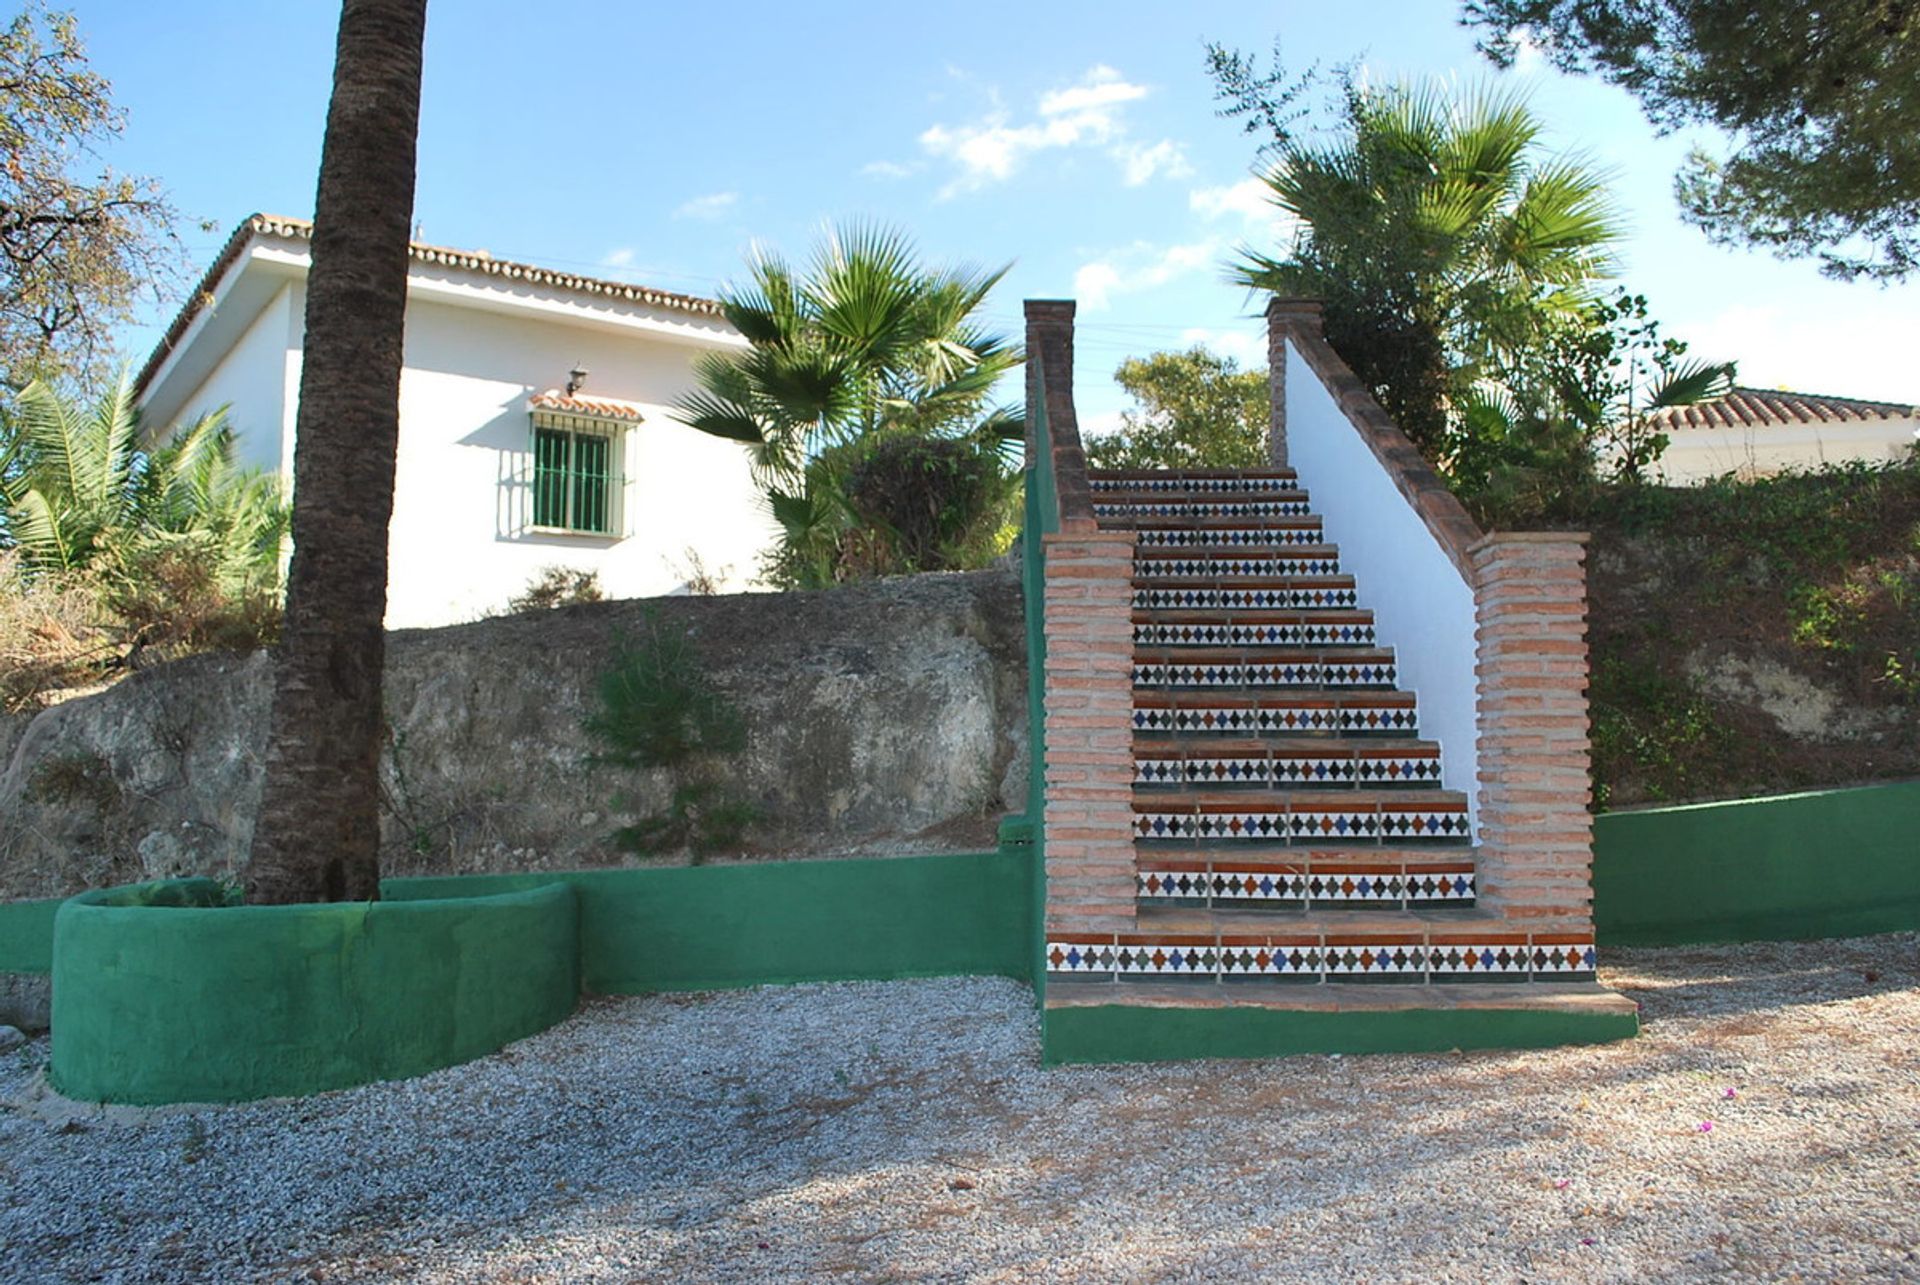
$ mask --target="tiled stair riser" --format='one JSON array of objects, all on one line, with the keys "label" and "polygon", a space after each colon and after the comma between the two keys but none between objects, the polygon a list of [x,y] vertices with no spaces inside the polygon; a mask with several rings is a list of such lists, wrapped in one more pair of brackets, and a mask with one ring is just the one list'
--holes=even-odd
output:
[{"label": "tiled stair riser", "polygon": [[1150,550],[1137,553],[1134,563],[1136,579],[1143,584],[1166,580],[1209,579],[1221,580],[1290,577],[1332,577],[1340,575],[1337,555],[1317,551],[1294,554],[1278,554],[1254,551],[1209,553],[1203,550]]},{"label": "tiled stair riser", "polygon": [[1310,498],[1303,493],[1284,493],[1286,498],[1253,499],[1245,500],[1176,499],[1118,502],[1096,500],[1092,508],[1096,519],[1183,518],[1200,520],[1290,518],[1311,516]]},{"label": "tiled stair riser", "polygon": [[1363,908],[1469,907],[1475,900],[1475,876],[1470,863],[1365,863],[1303,860],[1293,865],[1173,861],[1143,862],[1137,873],[1137,896],[1142,906],[1207,907],[1230,910],[1297,910],[1334,907]]},{"label": "tiled stair riser", "polygon": [[1151,746],[1136,749],[1135,787],[1227,787],[1268,788],[1353,786],[1357,788],[1440,784],[1441,768],[1437,751],[1426,749],[1369,754],[1363,751],[1321,755],[1297,752],[1219,756],[1177,751],[1165,757],[1155,757]]},{"label": "tiled stair riser", "polygon": [[1274,699],[1245,704],[1225,705],[1214,702],[1189,704],[1136,704],[1133,716],[1134,732],[1248,736],[1341,733],[1354,735],[1411,736],[1417,734],[1417,716],[1412,704],[1355,693],[1338,700],[1299,700],[1290,702]]},{"label": "tiled stair riser", "polygon": [[1189,474],[1173,474],[1162,477],[1140,476],[1090,479],[1090,489],[1094,495],[1112,496],[1131,493],[1150,495],[1172,491],[1198,494],[1248,495],[1300,490],[1297,478],[1279,475],[1247,474],[1224,476],[1200,476]]},{"label": "tiled stair riser", "polygon": [[1591,939],[1568,934],[1510,934],[1494,932],[1480,935],[1368,934],[1050,934],[1046,948],[1049,976],[1127,981],[1189,978],[1197,981],[1225,983],[1242,980],[1321,982],[1377,979],[1408,984],[1485,981],[1540,982],[1592,981],[1597,960]]},{"label": "tiled stair riser", "polygon": [[1315,620],[1306,619],[1283,621],[1237,620],[1209,621],[1144,619],[1134,621],[1133,638],[1137,647],[1235,647],[1252,648],[1350,646],[1374,647],[1376,634],[1370,616],[1355,615],[1350,618]]},{"label": "tiled stair riser", "polygon": [[1469,838],[1465,804],[1450,809],[1443,805],[1359,805],[1337,808],[1322,804],[1252,805],[1232,810],[1175,810],[1150,803],[1136,804],[1134,820],[1135,842],[1285,843],[1347,841],[1465,843]]},{"label": "tiled stair riser", "polygon": [[1135,663],[1132,682],[1139,688],[1304,687],[1393,688],[1398,669],[1390,657],[1361,660],[1328,660],[1317,658],[1294,661],[1244,661],[1217,663],[1179,663],[1159,662]]},{"label": "tiled stair riser", "polygon": [[1295,583],[1237,586],[1213,584],[1135,583],[1131,603],[1136,610],[1215,610],[1219,611],[1306,610],[1350,610],[1357,606],[1358,599],[1351,578],[1335,576]]},{"label": "tiled stair riser", "polygon": [[1246,546],[1303,545],[1318,545],[1323,543],[1321,527],[1317,518],[1285,526],[1192,528],[1188,527],[1140,527],[1135,530],[1136,547],[1144,549],[1227,549]]}]

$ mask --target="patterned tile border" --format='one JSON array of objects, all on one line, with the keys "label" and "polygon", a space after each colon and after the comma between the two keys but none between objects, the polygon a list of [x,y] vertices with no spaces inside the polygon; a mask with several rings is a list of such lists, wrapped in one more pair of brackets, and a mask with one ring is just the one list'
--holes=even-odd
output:
[{"label": "patterned tile border", "polygon": [[1340,575],[1337,557],[1325,555],[1295,556],[1207,556],[1187,551],[1143,551],[1135,555],[1135,580],[1208,578],[1219,579],[1293,577],[1333,577]]},{"label": "patterned tile border", "polygon": [[1275,751],[1259,754],[1213,754],[1179,748],[1148,745],[1136,748],[1134,785],[1152,787],[1339,787],[1398,787],[1439,784],[1442,775],[1438,746],[1383,751],[1356,748],[1322,751]]},{"label": "patterned tile border", "polygon": [[1401,693],[1372,694],[1360,692],[1324,699],[1274,697],[1255,704],[1232,706],[1205,704],[1163,706],[1136,701],[1132,724],[1137,732],[1246,735],[1316,733],[1332,732],[1410,736],[1417,732],[1417,710]]},{"label": "patterned tile border", "polygon": [[1217,909],[1302,909],[1310,906],[1406,908],[1416,906],[1471,906],[1475,900],[1476,878],[1471,861],[1442,863],[1329,861],[1306,859],[1296,862],[1249,863],[1142,860],[1136,874],[1136,897],[1141,904],[1210,907]]},{"label": "patterned tile border", "polygon": [[1397,667],[1391,658],[1367,660],[1337,661],[1312,660],[1203,663],[1138,662],[1132,668],[1132,682],[1137,687],[1213,688],[1218,687],[1319,687],[1392,688],[1397,680]]},{"label": "patterned tile border", "polygon": [[1296,477],[1251,474],[1211,477],[1199,477],[1172,473],[1163,477],[1132,477],[1128,478],[1090,477],[1089,486],[1095,494],[1180,492],[1195,494],[1259,494],[1299,490],[1299,483]]},{"label": "patterned tile border", "polygon": [[1300,517],[1311,516],[1308,497],[1303,493],[1284,499],[1245,501],[1206,501],[1096,502],[1093,506],[1095,518],[1174,517],[1198,519],[1219,518],[1235,518]]},{"label": "patterned tile border", "polygon": [[1334,583],[1235,587],[1152,585],[1135,585],[1131,604],[1136,609],[1288,610],[1311,609],[1353,609],[1358,601],[1351,577],[1330,577]]},{"label": "patterned tile border", "polygon": [[1135,646],[1188,647],[1218,647],[1373,646],[1377,640],[1369,612],[1366,620],[1314,622],[1204,621],[1136,621],[1132,627]]},{"label": "patterned tile border", "polygon": [[1136,548],[1193,548],[1197,549],[1276,546],[1293,544],[1316,545],[1324,543],[1320,522],[1316,519],[1289,526],[1176,528],[1144,527],[1135,531]]},{"label": "patterned tile border", "polygon": [[1442,800],[1415,802],[1371,802],[1358,795],[1351,805],[1291,802],[1250,802],[1243,806],[1205,804],[1189,807],[1151,801],[1134,803],[1133,832],[1136,842],[1283,843],[1343,841],[1395,843],[1445,842],[1458,843],[1470,840],[1466,803]]},{"label": "patterned tile border", "polygon": [[1300,933],[1189,935],[1167,934],[1049,934],[1046,949],[1049,976],[1116,980],[1163,980],[1184,977],[1213,982],[1259,979],[1316,982],[1380,979],[1410,983],[1488,980],[1555,982],[1593,980],[1598,960],[1591,939],[1559,934],[1416,932]]}]

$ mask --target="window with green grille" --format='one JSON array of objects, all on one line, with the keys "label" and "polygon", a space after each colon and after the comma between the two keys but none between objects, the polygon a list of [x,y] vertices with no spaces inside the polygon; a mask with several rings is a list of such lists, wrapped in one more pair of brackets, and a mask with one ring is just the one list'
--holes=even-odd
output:
[{"label": "window with green grille", "polygon": [[603,534],[613,534],[615,473],[614,468],[614,440],[605,434],[538,426],[534,429],[533,526]]}]

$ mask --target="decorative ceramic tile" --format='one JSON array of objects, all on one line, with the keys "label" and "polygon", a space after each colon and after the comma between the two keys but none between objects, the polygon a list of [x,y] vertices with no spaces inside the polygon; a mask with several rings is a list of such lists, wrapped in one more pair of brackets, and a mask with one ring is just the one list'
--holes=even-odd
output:
[{"label": "decorative ceramic tile", "polygon": [[1134,609],[1160,609],[1280,610],[1299,609],[1353,608],[1358,602],[1350,577],[1337,577],[1333,584],[1232,587],[1228,588],[1169,586],[1136,586],[1131,599]]},{"label": "decorative ceramic tile", "polygon": [[1143,528],[1136,531],[1136,546],[1141,547],[1198,548],[1322,543],[1322,534],[1319,522],[1315,520],[1310,523],[1280,527]]},{"label": "decorative ceramic tile", "polygon": [[1469,824],[1465,803],[1435,802],[1429,803],[1385,803],[1380,805],[1378,833],[1388,840],[1428,840],[1459,841],[1469,838]]},{"label": "decorative ceramic tile", "polygon": [[1412,735],[1416,730],[1416,711],[1412,705],[1368,702],[1362,695],[1339,704],[1265,705],[1255,707],[1178,706],[1174,707],[1135,706],[1133,724],[1136,731],[1247,735],[1340,732],[1359,734]]},{"label": "decorative ceramic tile", "polygon": [[1293,517],[1310,516],[1309,500],[1303,495],[1297,498],[1239,501],[1097,502],[1092,506],[1096,518],[1158,517],[1253,519],[1272,517]]},{"label": "decorative ceramic tile", "polygon": [[1372,646],[1375,640],[1375,632],[1370,620],[1321,623],[1307,622],[1270,623],[1224,621],[1136,622],[1132,628],[1136,646]]},{"label": "decorative ceramic tile", "polygon": [[1353,774],[1358,784],[1376,786],[1431,785],[1439,783],[1442,777],[1442,767],[1437,747],[1380,754],[1364,750],[1357,751],[1353,767]]},{"label": "decorative ceramic tile", "polygon": [[1222,939],[1219,955],[1219,974],[1222,981],[1245,979],[1320,981],[1323,953],[1317,942],[1306,940],[1290,941],[1230,937]]},{"label": "decorative ceramic tile", "polygon": [[1217,975],[1219,950],[1211,939],[1187,941],[1176,937],[1162,940],[1142,940],[1123,935],[1115,948],[1115,976],[1119,979],[1149,977],[1157,979],[1182,976],[1211,978]]},{"label": "decorative ceramic tile", "polygon": [[1388,978],[1405,981],[1422,981],[1426,972],[1424,947],[1416,937],[1404,940],[1329,937],[1325,948],[1323,975],[1329,980]]},{"label": "decorative ceramic tile", "polygon": [[1253,475],[1198,477],[1171,474],[1164,477],[1105,478],[1096,477],[1088,479],[1092,492],[1109,494],[1120,492],[1179,492],[1193,494],[1256,494],[1299,489],[1297,478]]},{"label": "decorative ceramic tile", "polygon": [[1071,976],[1113,976],[1115,964],[1115,950],[1111,934],[1104,937],[1074,934],[1050,934],[1045,949],[1049,973]]},{"label": "decorative ceramic tile", "polygon": [[1334,576],[1339,574],[1337,558],[1324,556],[1206,556],[1201,554],[1162,553],[1147,551],[1135,556],[1135,578],[1263,578],[1301,576]]},{"label": "decorative ceramic tile", "polygon": [[1135,759],[1134,784],[1148,786],[1233,786],[1266,787],[1272,783],[1272,764],[1268,759],[1239,756],[1214,756],[1197,755],[1177,757],[1140,756]]},{"label": "decorative ceramic tile", "polygon": [[1408,865],[1405,876],[1406,894],[1409,904],[1438,903],[1470,903],[1476,899],[1476,875],[1470,865],[1442,868]]},{"label": "decorative ceramic tile", "polygon": [[1241,867],[1214,865],[1209,882],[1209,891],[1216,905],[1231,907],[1254,907],[1273,904],[1292,905],[1304,904],[1308,897],[1306,872],[1302,869]]},{"label": "decorative ceramic tile", "polygon": [[1375,660],[1354,662],[1268,662],[1183,664],[1163,662],[1135,663],[1132,672],[1132,684],[1138,687],[1218,688],[1222,687],[1392,687],[1396,668],[1391,662]]}]

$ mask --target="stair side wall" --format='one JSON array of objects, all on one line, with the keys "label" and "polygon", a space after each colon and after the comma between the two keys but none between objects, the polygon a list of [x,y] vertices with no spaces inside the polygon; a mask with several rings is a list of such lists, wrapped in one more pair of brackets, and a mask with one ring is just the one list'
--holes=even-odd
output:
[{"label": "stair side wall", "polygon": [[1049,933],[1129,931],[1135,924],[1135,885],[1132,825],[1132,642],[1130,605],[1135,537],[1128,530],[1045,536],[1045,821],[1047,876],[1046,926]]}]

